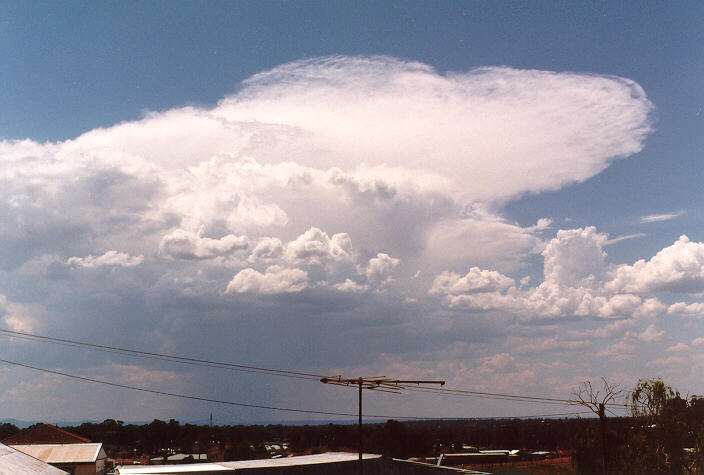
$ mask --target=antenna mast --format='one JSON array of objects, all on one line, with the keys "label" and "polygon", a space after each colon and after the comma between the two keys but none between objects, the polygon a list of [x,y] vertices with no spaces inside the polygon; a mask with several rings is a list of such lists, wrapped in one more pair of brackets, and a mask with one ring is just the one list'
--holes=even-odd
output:
[{"label": "antenna mast", "polygon": [[407,385],[415,385],[417,386],[435,384],[443,386],[446,381],[436,380],[398,380],[387,378],[385,376],[349,378],[343,378],[339,374],[338,376],[321,378],[321,383],[343,386],[358,386],[358,399],[359,403],[358,416],[359,438],[359,474],[363,475],[363,442],[362,419],[362,390],[366,389],[399,394]]}]

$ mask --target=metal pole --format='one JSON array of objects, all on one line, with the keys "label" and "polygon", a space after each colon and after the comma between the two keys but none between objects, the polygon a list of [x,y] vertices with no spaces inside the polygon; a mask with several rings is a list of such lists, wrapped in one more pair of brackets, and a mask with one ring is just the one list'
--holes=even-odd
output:
[{"label": "metal pole", "polygon": [[361,377],[358,381],[359,391],[359,411],[358,415],[359,435],[359,474],[363,475],[363,440],[362,417],[362,388],[363,380]]}]

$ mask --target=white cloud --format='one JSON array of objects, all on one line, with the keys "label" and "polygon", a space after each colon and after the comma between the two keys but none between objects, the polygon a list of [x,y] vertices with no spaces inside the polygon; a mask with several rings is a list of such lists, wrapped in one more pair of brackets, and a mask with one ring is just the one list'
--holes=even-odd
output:
[{"label": "white cloud", "polygon": [[649,325],[647,329],[637,337],[641,340],[647,342],[652,342],[660,340],[664,336],[665,332],[656,330],[654,325]]},{"label": "white cloud", "polygon": [[[650,128],[648,115],[653,107],[640,87],[628,79],[582,74],[496,68],[441,74],[426,65],[385,57],[330,57],[291,63],[253,77],[241,89],[212,108],[186,107],[147,115],[144,119],[93,130],[71,141],[40,145],[30,141],[0,142],[0,213],[5,219],[0,236],[25,249],[13,258],[20,260],[38,253],[61,255],[67,240],[49,238],[57,230],[82,237],[85,253],[118,246],[131,255],[161,255],[204,261],[227,254],[234,240],[246,236],[259,246],[251,255],[255,263],[260,256],[279,262],[273,247],[267,255],[265,238],[287,242],[311,229],[344,231],[368,256],[383,251],[432,272],[454,265],[496,266],[499,271],[515,270],[540,242],[534,235],[551,226],[546,218],[525,229],[493,212],[481,211],[484,205],[590,178],[616,159],[639,151]],[[298,242],[289,248],[289,265],[316,244]],[[327,251],[335,259],[342,259],[349,250],[342,240]]]},{"label": "white cloud", "polygon": [[674,345],[667,347],[665,351],[670,352],[679,352],[686,351],[690,349],[688,345],[682,342],[681,342]]},{"label": "white cloud", "polygon": [[365,292],[367,291],[369,287],[368,285],[360,284],[348,278],[342,283],[335,284],[334,287],[338,290],[345,292],[350,292],[354,293]]},{"label": "white cloud", "polygon": [[605,243],[606,246],[610,245],[615,244],[622,241],[636,239],[640,238],[645,237],[648,235],[644,233],[632,233],[634,234],[630,234],[618,236],[614,238],[608,239]]},{"label": "white cloud", "polygon": [[369,282],[376,283],[383,283],[390,279],[391,274],[401,260],[391,257],[385,253],[380,253],[375,257],[370,259],[365,272],[366,277]]},{"label": "white cloud", "polygon": [[685,211],[678,211],[680,212],[665,214],[655,214],[643,216],[638,220],[642,223],[649,223],[667,221],[678,217],[683,215]]},{"label": "white cloud", "polygon": [[302,270],[293,268],[286,268],[279,266],[270,266],[262,273],[250,268],[243,269],[234,276],[227,286],[225,293],[241,293],[274,294],[298,292],[305,289],[308,285],[308,276],[306,272]]},{"label": "white cloud", "polygon": [[159,245],[160,252],[165,255],[175,258],[184,259],[212,259],[217,257],[229,255],[236,251],[249,249],[249,239],[245,236],[237,236],[230,234],[218,239],[203,237],[199,233],[195,233],[188,231],[179,229],[171,232],[163,237]]},{"label": "white cloud", "polygon": [[[704,275],[704,266],[698,262],[703,243],[692,243],[684,236],[673,246],[662,250],[648,262],[639,261],[633,266],[624,265],[616,266],[607,265],[603,248],[608,243],[608,237],[591,226],[583,229],[559,230],[555,238],[549,241],[542,252],[544,259],[544,281],[534,288],[516,287],[514,280],[498,272],[473,268],[462,280],[458,274],[445,271],[436,277],[430,293],[444,296],[443,301],[447,307],[472,311],[500,311],[518,316],[525,320],[552,318],[557,319],[593,317],[610,319],[625,318],[648,318],[667,312],[671,314],[700,315],[704,309],[701,303],[686,304],[681,302],[668,307],[655,297],[647,297],[642,294],[666,288],[689,291],[700,275]],[[633,285],[629,280],[637,280]]]},{"label": "white cloud", "polygon": [[[250,78],[242,92],[224,101],[212,114],[237,122],[255,119],[265,124],[284,124],[305,134],[306,143],[317,152],[301,158],[306,162],[338,167],[361,162],[430,170],[461,183],[463,192],[475,199],[506,197],[530,190],[551,189],[592,176],[616,157],[629,155],[641,149],[643,139],[650,129],[648,115],[652,107],[637,84],[621,78],[505,68],[481,68],[467,73],[439,74],[428,66],[385,57],[362,58],[332,57],[287,64]],[[281,135],[265,137],[277,146]]]},{"label": "white cloud", "polygon": [[704,243],[691,242],[688,237],[683,235],[672,245],[661,250],[648,261],[642,259],[631,265],[618,266],[614,272],[611,282],[606,284],[606,288],[613,291],[621,291],[639,293],[654,292],[666,290],[677,292],[699,292],[704,291]]},{"label": "white cloud", "polygon": [[5,325],[9,329],[13,331],[26,332],[36,330],[41,320],[41,316],[37,310],[28,305],[24,305],[19,303],[8,300],[5,295],[0,294],[0,319]]},{"label": "white cloud", "polygon": [[573,287],[592,287],[594,283],[602,279],[605,271],[605,254],[603,248],[607,240],[607,235],[597,232],[595,227],[587,227],[582,229],[562,230],[558,231],[556,238],[552,239],[543,251],[545,281],[556,284]]},{"label": "white cloud", "polygon": [[285,248],[281,240],[277,238],[262,238],[254,248],[249,258],[250,262],[278,260],[283,257]]},{"label": "white cloud", "polygon": [[515,285],[514,280],[495,271],[483,270],[477,267],[472,267],[468,273],[464,276],[451,272],[443,272],[434,279],[430,292],[436,294],[450,294],[452,295],[491,292],[495,292],[509,288]]},{"label": "white cloud", "polygon": [[143,262],[144,258],[142,255],[136,256],[131,256],[127,253],[111,250],[99,256],[90,255],[83,257],[72,257],[67,260],[67,264],[88,268],[94,268],[106,266],[135,267],[139,265]]},{"label": "white cloud", "polygon": [[284,259],[289,262],[296,264],[321,264],[328,260],[337,261],[350,261],[352,258],[352,247],[351,240],[348,234],[344,233],[334,234],[331,238],[324,232],[317,228],[313,227],[294,240],[288,243],[284,252]]},{"label": "white cloud", "polygon": [[521,266],[524,259],[541,244],[535,233],[541,230],[535,227],[524,228],[480,207],[474,207],[471,212],[458,219],[454,217],[442,220],[430,228],[425,251],[426,260],[433,265],[456,266],[461,263],[469,262],[477,266],[495,266],[502,271],[511,270]]},{"label": "white cloud", "polygon": [[688,304],[684,302],[676,302],[668,307],[668,313],[673,315],[688,316],[688,317],[703,318],[704,316],[704,302],[696,302]]},{"label": "white cloud", "polygon": [[[543,242],[553,230],[548,217],[526,227],[503,216],[502,206],[508,200],[586,180],[618,160],[640,151],[650,130],[651,105],[640,86],[627,79],[599,75],[493,68],[442,74],[425,65],[385,57],[361,58],[334,57],[298,62],[258,75],[215,107],[188,107],[149,114],[142,119],[94,130],[70,141],[42,144],[30,141],[0,142],[0,249],[0,285],[31,286],[47,308],[60,301],[64,310],[53,323],[69,330],[99,325],[106,333],[127,327],[122,315],[146,315],[128,322],[137,336],[157,326],[176,348],[187,337],[176,330],[194,318],[231,318],[234,314],[261,315],[256,296],[294,293],[321,286],[339,290],[286,299],[287,314],[294,315],[301,301],[323,312],[349,312],[348,303],[363,302],[381,327],[393,304],[410,310],[388,319],[417,345],[405,345],[402,351],[427,352],[432,357],[456,343],[497,346],[488,352],[472,354],[473,360],[428,362],[425,371],[467,375],[489,390],[549,378],[554,368],[516,358],[513,347],[498,348],[506,330],[493,317],[501,311],[521,319],[638,318],[663,312],[663,303],[639,292],[604,290],[612,269],[604,259],[605,236],[592,228],[559,232],[555,242]],[[587,338],[566,340],[554,336],[531,342],[532,347],[560,353],[588,348]],[[99,273],[72,272],[62,263],[76,266],[141,265],[144,272]],[[374,359],[388,344],[385,327],[364,341],[364,355]],[[51,324],[29,312],[3,314],[6,325]],[[545,260],[545,281],[531,289],[527,274],[541,251]],[[278,337],[254,318],[237,322],[253,336]],[[107,315],[97,320],[85,304],[97,295],[109,303]],[[329,356],[344,364],[347,340],[331,338]],[[295,327],[282,319],[280,352],[286,355]],[[491,311],[486,321],[442,309],[437,302],[470,312]],[[414,309],[428,309],[429,317],[407,324]],[[319,331],[298,322],[301,333]],[[265,305],[281,305],[278,299],[268,298]],[[436,298],[423,294],[432,285]],[[365,295],[383,287],[384,295]],[[162,312],[165,301],[178,303]],[[354,319],[355,328],[370,323]],[[612,327],[614,333],[636,330]]]}]

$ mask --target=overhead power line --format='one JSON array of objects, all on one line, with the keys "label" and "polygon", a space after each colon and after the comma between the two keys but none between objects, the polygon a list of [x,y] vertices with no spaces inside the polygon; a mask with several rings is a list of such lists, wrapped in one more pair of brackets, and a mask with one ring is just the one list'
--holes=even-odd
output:
[{"label": "overhead power line", "polygon": [[212,367],[231,370],[297,378],[319,381],[324,375],[288,370],[277,369],[202,359],[151,352],[106,345],[97,344],[15,331],[0,329],[0,335],[15,337],[28,340],[46,342],[66,346],[116,354],[129,355],[148,359],[152,359],[190,365]]},{"label": "overhead power line", "polygon": [[[143,351],[114,346],[104,345],[10,330],[0,329],[0,335],[15,338],[101,352],[116,354],[188,365],[223,369],[227,370],[307,380],[317,382],[321,379],[330,376],[292,370],[286,370],[218,361]],[[579,401],[572,399],[567,399],[522,395],[498,393],[446,388],[420,388],[413,386],[403,387],[411,391],[433,393],[440,395],[449,395],[521,402],[531,402],[545,404],[570,405],[579,405]],[[607,405],[611,407],[624,408],[630,406],[612,402]]]},{"label": "overhead power line", "polygon": [[[77,375],[12,361],[0,358],[0,363],[6,364],[87,382],[163,396],[220,404],[277,411],[320,415],[354,417],[358,414],[341,412],[313,410],[272,406],[238,402],[217,399],[169,392],[134,386]],[[571,413],[505,417],[483,418],[441,417],[399,416],[363,414],[364,417],[382,419],[429,420],[474,420],[497,419],[534,418],[542,418],[585,414],[591,411],[583,411]]]}]

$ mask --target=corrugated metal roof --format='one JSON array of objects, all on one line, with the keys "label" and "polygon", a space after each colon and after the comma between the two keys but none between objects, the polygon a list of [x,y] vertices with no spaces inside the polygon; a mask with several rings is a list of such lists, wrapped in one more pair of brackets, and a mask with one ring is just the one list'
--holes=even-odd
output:
[{"label": "corrugated metal roof", "polygon": [[[328,463],[348,462],[358,460],[359,455],[355,453],[339,452],[328,452],[330,453],[291,457],[285,457],[274,459],[265,459],[224,462],[219,463],[222,465],[235,468],[249,468],[272,467],[319,464]],[[363,454],[364,460],[381,458],[381,455],[373,454]]]},{"label": "corrugated metal roof", "polygon": [[12,445],[12,447],[22,452],[47,463],[53,464],[70,463],[93,463],[97,460],[102,448],[102,443],[83,443],[81,444],[42,444],[20,445]]},{"label": "corrugated metal roof", "polygon": [[[117,466],[117,472],[121,475],[173,474],[184,473],[205,473],[232,472],[241,469],[294,466],[331,463],[348,462],[358,460],[358,454],[350,453],[339,453],[332,452],[321,454],[271,459],[262,459],[226,462],[199,464],[148,466]],[[363,454],[365,460],[382,458],[378,454]]]},{"label": "corrugated metal roof", "polygon": [[0,475],[34,474],[51,475],[66,475],[66,472],[41,461],[11,447],[0,444]]}]

